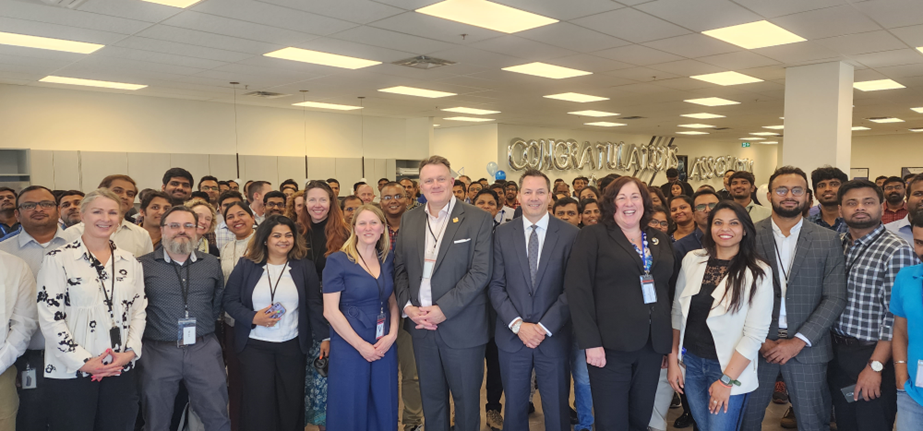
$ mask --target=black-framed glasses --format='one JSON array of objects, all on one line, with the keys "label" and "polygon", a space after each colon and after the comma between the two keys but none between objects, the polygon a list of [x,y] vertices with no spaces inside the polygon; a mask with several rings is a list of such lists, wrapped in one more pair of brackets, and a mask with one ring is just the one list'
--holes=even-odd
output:
[{"label": "black-framed glasses", "polygon": [[283,208],[285,207],[285,203],[283,202],[267,202],[264,207],[271,208]]},{"label": "black-framed glasses", "polygon": [[394,200],[399,200],[404,198],[404,195],[400,194],[395,194],[397,195],[385,195],[381,196],[381,201],[386,202],[387,202],[393,199]]},{"label": "black-framed glasses", "polygon": [[665,220],[663,221],[654,220],[652,219],[649,223],[650,228],[651,227],[661,227],[666,228],[669,226],[669,222]]},{"label": "black-framed glasses", "polygon": [[42,201],[38,202],[25,202],[20,204],[18,209],[30,211],[36,209],[37,206],[39,206],[43,209],[49,210],[57,206],[55,202],[51,201]]},{"label": "black-framed glasses", "polygon": [[698,212],[704,212],[707,208],[709,211],[714,209],[717,205],[717,203],[709,203],[707,204],[701,204],[694,206],[694,210]]},{"label": "black-framed glasses", "polygon": [[786,196],[790,191],[794,196],[799,197],[804,195],[807,189],[800,187],[794,187],[790,189],[786,187],[777,187],[774,191],[775,195],[782,197]]}]

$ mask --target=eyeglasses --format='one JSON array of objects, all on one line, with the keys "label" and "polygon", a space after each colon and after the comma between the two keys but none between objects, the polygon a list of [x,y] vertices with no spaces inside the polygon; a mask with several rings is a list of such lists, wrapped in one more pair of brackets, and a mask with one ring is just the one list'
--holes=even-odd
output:
[{"label": "eyeglasses", "polygon": [[882,189],[885,191],[900,191],[904,189],[905,188],[901,185],[892,185],[894,186],[888,185],[890,186],[886,186]]},{"label": "eyeglasses", "polygon": [[394,200],[399,200],[404,198],[404,196],[400,194],[396,194],[398,195],[385,195],[381,197],[381,201],[386,202],[387,202],[393,199]]},{"label": "eyeglasses", "polygon": [[169,227],[169,228],[174,230],[185,229],[195,229],[197,228],[196,224],[190,223],[181,224],[179,223],[170,223],[168,224],[164,224],[163,226]]},{"label": "eyeglasses", "polygon": [[56,207],[55,202],[49,201],[42,201],[40,202],[25,202],[19,205],[19,209],[24,210],[30,211],[34,210],[38,206],[45,210],[51,209]]},{"label": "eyeglasses", "polygon": [[786,196],[790,191],[793,196],[799,197],[804,195],[806,191],[805,188],[799,187],[794,187],[790,189],[786,187],[779,187],[774,190],[776,195],[782,197]]},{"label": "eyeglasses", "polygon": [[285,203],[283,201],[282,203],[276,202],[268,202],[264,205],[268,208],[283,208],[285,207]]},{"label": "eyeglasses", "polygon": [[701,204],[694,206],[694,210],[698,212],[704,212],[707,208],[709,211],[714,209],[717,205],[717,203],[710,203],[708,204]]},{"label": "eyeglasses", "polygon": [[663,227],[665,228],[669,226],[669,225],[668,221],[665,221],[651,220],[649,224],[650,227]]},{"label": "eyeglasses", "polygon": [[218,191],[219,189],[219,187],[215,186],[202,186],[201,189],[203,191]]}]

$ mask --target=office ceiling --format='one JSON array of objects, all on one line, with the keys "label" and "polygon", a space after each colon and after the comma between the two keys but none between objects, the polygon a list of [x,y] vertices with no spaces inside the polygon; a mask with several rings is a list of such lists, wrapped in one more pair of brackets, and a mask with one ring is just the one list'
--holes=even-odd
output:
[{"label": "office ceiling", "polygon": [[[855,67],[855,81],[891,78],[908,88],[874,92],[855,91],[854,125],[871,127],[853,136],[907,133],[910,127],[923,127],[923,115],[910,110],[923,105],[923,54],[915,48],[923,46],[923,0],[619,0],[493,0],[500,3],[561,21],[511,35],[429,16],[413,11],[438,0],[203,0],[185,10],[136,0],[87,0],[74,10],[46,4],[41,0],[0,0],[0,31],[104,44],[104,48],[88,55],[0,45],[0,83],[43,87],[82,88],[37,81],[52,75],[149,85],[138,91],[97,90],[182,99],[233,103],[236,91],[228,82],[237,81],[237,103],[296,109],[292,104],[305,100],[354,105],[363,104],[365,115],[411,118],[432,116],[443,128],[466,124],[441,119],[458,115],[438,110],[456,106],[502,111],[488,117],[505,124],[597,129],[583,123],[597,121],[627,122],[615,132],[675,136],[680,124],[705,123],[724,128],[694,139],[733,141],[771,125],[782,124],[785,67],[844,60]],[[765,19],[804,38],[804,42],[749,50],[703,35],[702,31]],[[290,46],[381,61],[378,65],[354,71],[266,57],[262,54]],[[556,80],[507,72],[500,68],[537,61],[584,70],[592,75]],[[724,87],[688,78],[692,75],[733,71],[759,78],[764,82]],[[409,86],[458,93],[453,97],[430,99],[377,92],[378,88]],[[457,63],[426,71],[389,63],[423,54]],[[611,100],[583,104],[547,99],[541,96],[565,92],[577,92],[606,97]],[[685,103],[683,99],[719,97],[742,102],[738,105],[711,108]],[[566,112],[587,109],[617,112],[620,116],[599,119],[570,115]],[[270,100],[240,96],[255,89],[288,95]],[[709,111],[727,118],[697,121],[679,115]],[[874,124],[864,118],[890,116],[905,119],[906,123]],[[644,118],[620,121],[621,116],[639,116]]]}]

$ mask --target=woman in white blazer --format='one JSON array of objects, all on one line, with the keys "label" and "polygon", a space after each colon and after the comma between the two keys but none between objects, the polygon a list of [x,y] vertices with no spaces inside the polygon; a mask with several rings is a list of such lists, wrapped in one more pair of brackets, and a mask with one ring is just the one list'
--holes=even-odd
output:
[{"label": "woman in white blazer", "polygon": [[710,212],[708,229],[703,237],[704,249],[691,252],[684,258],[677,281],[672,313],[674,338],[672,352],[669,357],[668,379],[675,390],[686,394],[692,414],[699,428],[704,431],[729,431],[739,429],[742,409],[746,403],[747,395],[758,387],[757,356],[769,330],[773,307],[772,268],[758,257],[755,245],[756,235],[754,226],[745,208],[732,201],[722,201]]}]

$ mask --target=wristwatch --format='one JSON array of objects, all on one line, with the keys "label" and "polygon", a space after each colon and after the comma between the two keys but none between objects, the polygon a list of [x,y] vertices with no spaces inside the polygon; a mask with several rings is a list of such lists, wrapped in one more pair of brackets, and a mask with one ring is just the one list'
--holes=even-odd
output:
[{"label": "wristwatch", "polygon": [[870,367],[874,372],[879,373],[883,370],[883,364],[877,360],[873,360],[869,362]]},{"label": "wristwatch", "polygon": [[730,387],[731,385],[740,386],[741,384],[738,380],[734,380],[729,376],[723,373],[719,380],[721,383],[727,387]]},{"label": "wristwatch", "polygon": [[521,319],[512,325],[511,329],[514,334],[518,335],[518,333],[520,329],[523,322]]}]

